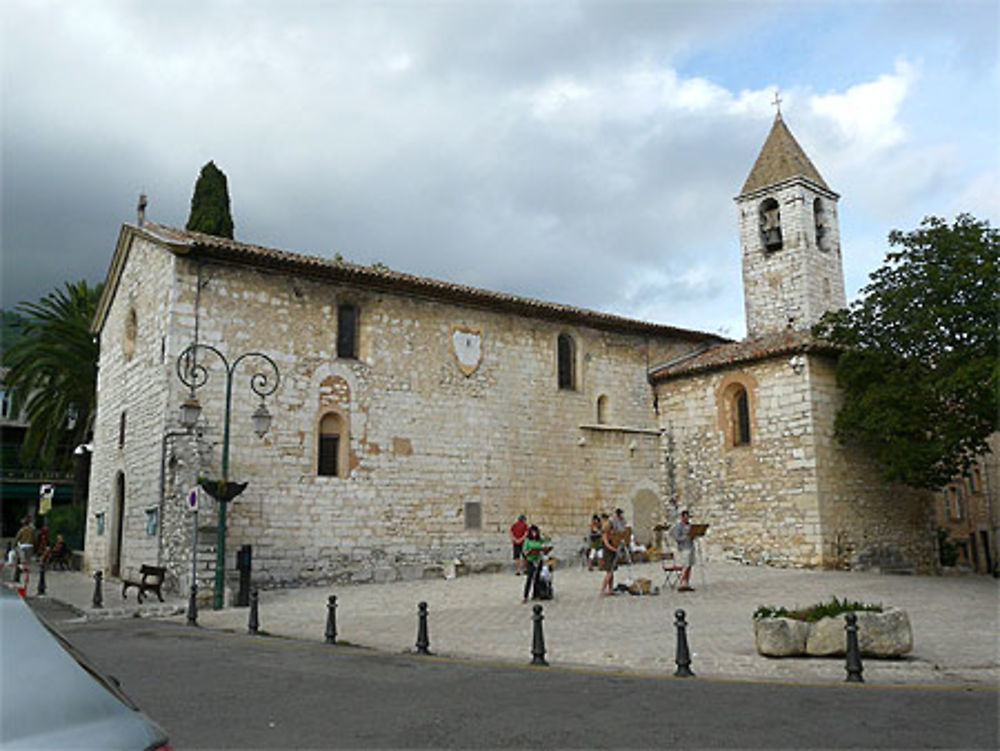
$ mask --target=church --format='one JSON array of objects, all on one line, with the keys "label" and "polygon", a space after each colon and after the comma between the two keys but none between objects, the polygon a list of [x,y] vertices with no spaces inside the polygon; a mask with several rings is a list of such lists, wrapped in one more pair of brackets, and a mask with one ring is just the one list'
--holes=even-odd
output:
[{"label": "church", "polygon": [[[779,114],[736,200],[748,334],[742,341],[343,261],[294,253],[163,226],[144,218],[122,226],[92,329],[100,339],[98,394],[86,539],[86,566],[114,577],[136,572],[142,564],[165,566],[172,586],[191,584],[193,549],[199,586],[209,586],[216,554],[252,545],[253,579],[260,587],[434,577],[457,561],[468,570],[490,570],[510,561],[507,527],[522,512],[554,539],[559,557],[575,556],[593,512],[622,506],[640,542],[647,543],[684,508],[711,527],[704,546],[711,558],[794,567],[930,571],[937,560],[930,494],[884,484],[862,450],[836,442],[833,426],[839,400],[835,376],[836,352],[809,334],[824,312],[846,307],[837,200]],[[196,526],[188,509],[192,488],[225,478],[217,493],[244,491],[225,504],[201,494]]]}]

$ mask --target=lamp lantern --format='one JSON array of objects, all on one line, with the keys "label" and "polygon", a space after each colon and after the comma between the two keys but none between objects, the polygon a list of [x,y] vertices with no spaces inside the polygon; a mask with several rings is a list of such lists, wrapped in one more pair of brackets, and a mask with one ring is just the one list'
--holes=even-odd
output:
[{"label": "lamp lantern", "polygon": [[184,402],[180,405],[180,421],[182,426],[188,429],[193,428],[196,424],[201,411],[201,406],[193,392],[192,392]]},{"label": "lamp lantern", "polygon": [[268,432],[272,418],[265,404],[262,400],[258,407],[253,414],[251,419],[254,431],[260,439]]}]

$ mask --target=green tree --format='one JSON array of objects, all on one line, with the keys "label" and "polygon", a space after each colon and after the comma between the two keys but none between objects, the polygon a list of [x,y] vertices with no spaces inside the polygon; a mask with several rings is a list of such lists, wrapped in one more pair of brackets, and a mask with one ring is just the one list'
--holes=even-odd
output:
[{"label": "green tree", "polygon": [[227,180],[225,175],[211,160],[202,169],[196,182],[191,202],[191,209],[186,229],[222,237],[233,239],[233,222],[231,216]]},{"label": "green tree", "polygon": [[889,233],[889,244],[894,247],[850,309],[826,315],[813,333],[845,348],[837,362],[837,379],[846,399],[835,420],[839,439],[859,441],[878,459],[886,480],[923,488],[937,488],[966,471],[976,456],[988,452],[987,437],[998,428],[998,323],[1000,319],[999,233],[986,222],[961,213],[952,225],[937,217],[927,217],[916,231]]},{"label": "green tree", "polygon": [[37,463],[44,467],[69,467],[73,447],[85,441],[91,428],[96,398],[98,344],[89,330],[103,285],[89,286],[86,281],[81,281],[50,293],[36,303],[20,303],[16,309],[23,319],[21,328],[22,338],[3,351],[2,364],[9,369],[5,378],[6,387],[12,390],[14,409],[24,408],[29,425],[22,448],[22,460],[28,463]]}]

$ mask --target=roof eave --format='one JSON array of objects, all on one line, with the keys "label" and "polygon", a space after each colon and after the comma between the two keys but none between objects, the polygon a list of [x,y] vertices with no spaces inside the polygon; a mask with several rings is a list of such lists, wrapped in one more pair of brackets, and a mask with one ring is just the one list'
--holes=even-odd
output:
[{"label": "roof eave", "polygon": [[668,366],[663,366],[649,373],[649,382],[654,383],[660,383],[731,368],[738,366],[775,359],[801,353],[837,357],[844,349],[825,341],[795,343],[782,348],[766,352],[751,354],[725,361],[710,363],[674,372],[663,372]]},{"label": "roof eave", "polygon": [[834,201],[838,201],[841,195],[804,175],[798,175],[780,180],[772,184],[766,185],[747,191],[741,192],[732,199],[737,202],[747,199],[761,198],[768,194],[785,187],[798,183],[804,183],[814,191],[821,194]]},{"label": "roof eave", "polygon": [[482,309],[497,310],[551,320],[581,324],[604,330],[673,337],[688,341],[725,343],[731,340],[710,333],[685,329],[566,306],[427,279],[398,272],[378,272],[353,264],[315,263],[308,257],[300,257],[296,254],[252,252],[222,244],[201,243],[196,241],[185,252],[191,256],[226,261],[239,265],[288,270],[301,276],[356,285],[429,299],[450,301]]}]

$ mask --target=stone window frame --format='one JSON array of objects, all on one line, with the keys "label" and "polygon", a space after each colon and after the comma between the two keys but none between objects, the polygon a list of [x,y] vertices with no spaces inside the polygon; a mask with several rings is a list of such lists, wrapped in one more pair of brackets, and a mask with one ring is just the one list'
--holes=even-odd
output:
[{"label": "stone window frame", "polygon": [[[336,308],[336,353],[338,359],[360,360],[360,329],[361,307],[355,299],[346,299],[338,302]],[[349,347],[343,332],[343,313],[348,310],[353,311],[353,323],[349,341]]]},{"label": "stone window frame", "polygon": [[[348,478],[350,474],[350,423],[349,416],[343,409],[327,408],[321,412],[316,421],[315,432],[315,476],[320,477],[333,477],[344,479]],[[321,454],[324,436],[336,436],[337,440],[336,466],[335,473],[324,472],[321,463]],[[327,433],[323,432],[324,427],[323,423],[331,418],[337,421],[337,429]]]},{"label": "stone window frame", "polygon": [[[738,450],[750,448],[756,442],[757,430],[756,425],[757,381],[751,374],[743,372],[726,374],[716,388],[717,425],[723,436],[725,449]],[[747,440],[742,441],[739,432],[738,400],[744,393],[746,397],[746,416]]]},{"label": "stone window frame", "polygon": [[579,375],[578,358],[579,349],[576,336],[571,332],[564,330],[557,333],[555,350],[556,358],[557,387],[562,391],[579,391]]}]

